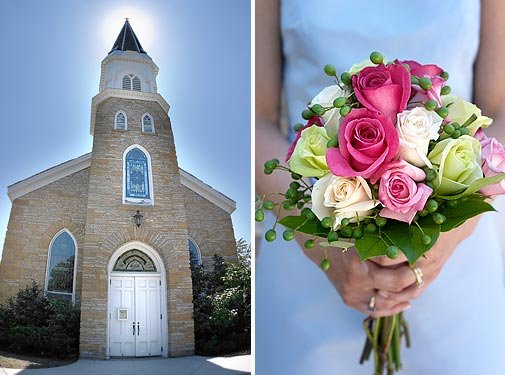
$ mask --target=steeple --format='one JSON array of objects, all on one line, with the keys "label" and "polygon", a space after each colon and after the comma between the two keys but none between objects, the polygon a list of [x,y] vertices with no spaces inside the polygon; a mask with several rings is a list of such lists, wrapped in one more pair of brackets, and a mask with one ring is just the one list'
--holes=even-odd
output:
[{"label": "steeple", "polygon": [[119,34],[110,52],[109,53],[117,50],[124,51],[135,51],[139,53],[147,54],[145,50],[142,47],[129,22],[130,20],[126,17],[124,25]]}]

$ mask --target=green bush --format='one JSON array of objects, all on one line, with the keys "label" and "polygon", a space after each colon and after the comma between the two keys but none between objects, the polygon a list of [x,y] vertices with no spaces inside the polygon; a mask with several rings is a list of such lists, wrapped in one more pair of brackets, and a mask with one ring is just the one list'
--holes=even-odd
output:
[{"label": "green bush", "polygon": [[193,286],[194,320],[195,328],[195,350],[198,355],[220,355],[248,350],[250,349],[251,327],[250,247],[243,240],[239,240],[237,244],[239,256],[238,263],[225,263],[222,257],[215,255],[211,269],[204,269],[204,266],[192,266]]},{"label": "green bush", "polygon": [[30,286],[20,290],[17,295],[9,299],[5,305],[0,305],[0,348],[12,351],[62,357],[75,356],[78,352],[80,316],[78,309],[70,302],[52,297],[46,297],[37,283],[33,282]]}]

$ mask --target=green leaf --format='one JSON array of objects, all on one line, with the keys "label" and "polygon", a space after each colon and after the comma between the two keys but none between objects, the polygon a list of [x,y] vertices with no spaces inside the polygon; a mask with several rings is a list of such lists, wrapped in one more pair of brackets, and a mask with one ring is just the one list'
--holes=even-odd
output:
[{"label": "green leaf", "polygon": [[[424,218],[417,221],[423,231],[422,233],[418,226],[414,224],[410,226],[410,231],[412,238],[412,247],[414,251],[412,255],[408,260],[410,265],[413,265],[417,259],[423,255],[433,247],[437,240],[441,231],[441,226],[437,224],[430,218]],[[427,245],[423,244],[422,239],[423,233],[431,237],[431,242]]]},{"label": "green leaf", "polygon": [[362,238],[355,241],[355,247],[360,258],[362,262],[373,257],[381,256],[386,255],[386,251],[387,245],[382,238],[376,234],[372,234],[365,232]]},{"label": "green leaf", "polygon": [[467,196],[476,192],[489,185],[493,185],[498,183],[505,178],[505,173],[500,173],[500,174],[490,177],[477,179],[469,185],[467,189],[460,193],[455,195],[439,195],[435,194],[435,197],[444,199],[449,200],[453,200],[458,199],[464,196]]},{"label": "green leaf", "polygon": [[462,202],[453,208],[445,207],[441,213],[446,216],[446,221],[441,226],[441,231],[446,232],[457,227],[469,219],[485,212],[496,211],[491,204],[484,201],[487,198],[478,194],[473,194],[468,196],[464,202]]},{"label": "green leaf", "polygon": [[294,230],[300,232],[308,234],[326,238],[327,234],[329,233],[330,229],[322,226],[319,220],[316,219],[309,222],[304,214],[299,216],[287,216],[278,221],[279,223],[286,227]]},{"label": "green leaf", "polygon": [[412,240],[412,235],[410,231],[410,226],[406,223],[394,221],[382,229],[383,235],[387,240],[397,247],[404,253],[410,264],[413,264],[422,254],[422,250],[414,247]]},{"label": "green leaf", "polygon": [[322,242],[318,244],[324,247],[334,247],[341,248],[345,250],[355,245],[354,241],[349,241],[337,240],[339,241],[326,242]]}]

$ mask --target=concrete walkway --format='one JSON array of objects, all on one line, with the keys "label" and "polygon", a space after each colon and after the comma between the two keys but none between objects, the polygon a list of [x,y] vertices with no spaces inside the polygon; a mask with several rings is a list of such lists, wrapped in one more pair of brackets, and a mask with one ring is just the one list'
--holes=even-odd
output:
[{"label": "concrete walkway", "polygon": [[251,370],[251,355],[243,355],[245,356],[227,357],[219,357],[213,358],[196,356],[176,358],[153,358],[94,360],[87,360],[83,359],[69,365],[59,367],[42,369],[14,369],[0,368],[0,375],[112,375],[205,375],[235,375],[250,374]]}]

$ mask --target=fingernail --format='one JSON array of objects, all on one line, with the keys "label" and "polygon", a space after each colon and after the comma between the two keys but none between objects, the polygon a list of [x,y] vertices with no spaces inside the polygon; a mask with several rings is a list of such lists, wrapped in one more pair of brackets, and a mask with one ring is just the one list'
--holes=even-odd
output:
[{"label": "fingernail", "polygon": [[378,294],[385,298],[389,298],[389,293],[388,293],[385,291],[380,290],[379,289]]},{"label": "fingernail", "polygon": [[363,262],[362,265],[365,271],[368,273],[369,268],[366,262]]},{"label": "fingernail", "polygon": [[410,309],[412,306],[413,305],[409,304],[404,307],[403,311]]}]

